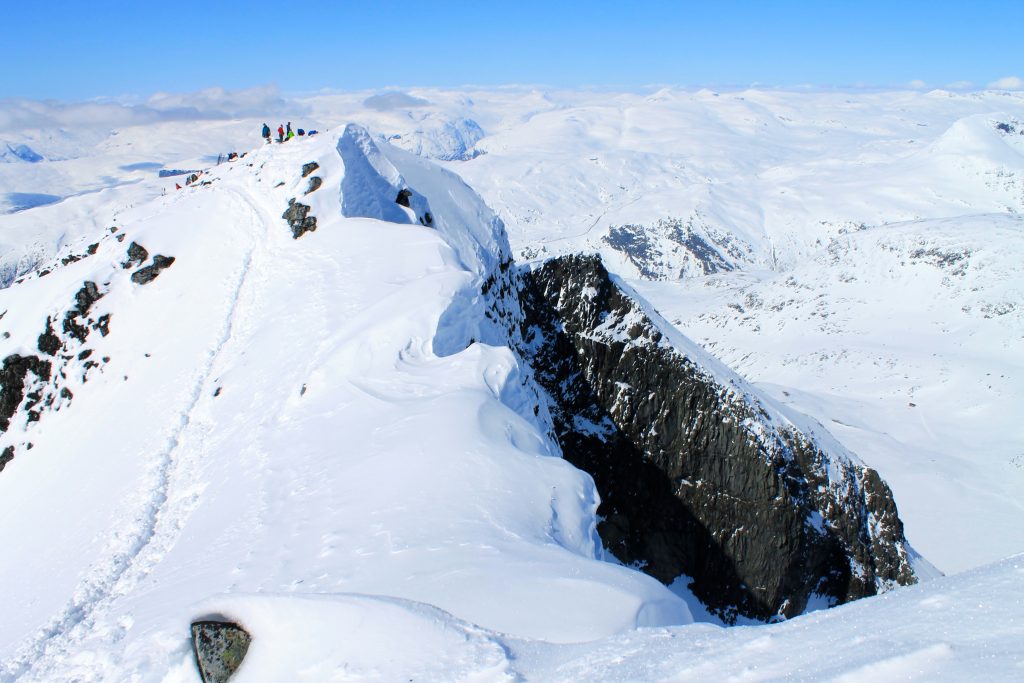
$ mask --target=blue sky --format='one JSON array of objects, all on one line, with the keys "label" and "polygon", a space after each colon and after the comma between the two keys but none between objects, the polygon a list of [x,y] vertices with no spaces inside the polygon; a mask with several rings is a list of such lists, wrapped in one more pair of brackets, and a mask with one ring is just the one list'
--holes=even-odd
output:
[{"label": "blue sky", "polygon": [[935,87],[967,80],[979,88],[1004,77],[1024,78],[1024,1],[926,2],[833,2],[751,1],[687,2],[618,1],[437,1],[237,2],[178,0],[155,2],[62,1],[37,3],[3,1],[4,38],[0,43],[0,96],[76,100],[96,97],[145,96],[157,91],[184,92],[215,86],[234,89],[274,83],[285,93],[332,89],[524,83],[564,86],[599,85],[764,86],[900,86],[916,80]]}]

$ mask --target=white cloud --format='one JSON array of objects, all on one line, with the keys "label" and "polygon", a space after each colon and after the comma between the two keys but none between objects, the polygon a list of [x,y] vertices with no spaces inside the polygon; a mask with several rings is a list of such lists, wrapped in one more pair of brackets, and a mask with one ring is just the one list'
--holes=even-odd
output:
[{"label": "white cloud", "polygon": [[965,80],[960,80],[948,84],[943,87],[949,90],[954,90],[958,91],[971,90],[975,87],[973,82]]},{"label": "white cloud", "polygon": [[173,114],[184,117],[207,118],[226,118],[258,116],[280,113],[290,113],[296,110],[280,94],[276,86],[270,85],[232,91],[218,87],[210,88],[191,93],[157,93],[148,99],[145,106],[164,115]]},{"label": "white cloud", "polygon": [[917,90],[924,89],[928,86],[924,81],[919,79],[915,79],[907,83],[907,87]]},{"label": "white cloud", "polygon": [[379,111],[425,106],[431,103],[427,100],[413,96],[407,93],[398,91],[390,91],[371,96],[365,99],[363,103],[365,107]]},{"label": "white cloud", "polygon": [[184,121],[268,116],[277,114],[291,116],[306,114],[309,108],[283,98],[274,85],[232,91],[221,88],[211,88],[192,93],[157,93],[143,103],[131,103],[107,101],[75,102],[64,102],[52,100],[0,99],[0,132],[14,132],[27,129],[65,128],[69,129],[96,128],[107,129],[168,121]]},{"label": "white cloud", "polygon": [[1016,76],[1006,76],[1008,77],[1001,78],[988,84],[988,87],[993,89],[1008,90],[1024,90],[1024,80]]}]

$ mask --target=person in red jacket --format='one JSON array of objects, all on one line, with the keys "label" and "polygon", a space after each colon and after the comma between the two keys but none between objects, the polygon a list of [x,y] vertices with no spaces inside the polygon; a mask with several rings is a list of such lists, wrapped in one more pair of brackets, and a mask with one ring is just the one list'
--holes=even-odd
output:
[{"label": "person in red jacket", "polygon": [[279,125],[278,130],[277,128],[278,137],[278,141],[279,143],[283,142],[285,133],[283,125]]}]

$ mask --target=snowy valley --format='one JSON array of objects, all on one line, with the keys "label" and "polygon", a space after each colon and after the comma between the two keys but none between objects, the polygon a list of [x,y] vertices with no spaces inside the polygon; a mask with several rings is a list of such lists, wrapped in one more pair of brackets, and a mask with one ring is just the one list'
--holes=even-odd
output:
[{"label": "snowy valley", "polygon": [[321,133],[264,146],[250,112],[208,112],[198,120],[177,120],[156,107],[109,108],[114,126],[66,128],[58,110],[43,128],[0,129],[0,431],[0,614],[0,681],[197,681],[189,624],[206,620],[238,623],[252,636],[233,681],[325,680],[1013,680],[1024,676],[1024,389],[1024,94],[1005,92],[565,92],[512,89],[325,94],[267,104]]}]

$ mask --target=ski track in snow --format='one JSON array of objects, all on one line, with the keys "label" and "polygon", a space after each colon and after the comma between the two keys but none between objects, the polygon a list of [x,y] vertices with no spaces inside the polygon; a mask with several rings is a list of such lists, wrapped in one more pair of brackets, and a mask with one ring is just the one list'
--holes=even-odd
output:
[{"label": "ski track in snow", "polygon": [[[100,617],[119,596],[126,595],[154,568],[173,545],[188,516],[198,502],[198,492],[188,493],[192,474],[202,457],[202,446],[191,451],[180,447],[196,429],[202,430],[202,423],[194,415],[202,397],[208,393],[207,388],[217,361],[232,338],[239,301],[250,274],[254,254],[262,240],[254,236],[250,247],[244,256],[236,282],[230,296],[230,307],[221,333],[197,376],[186,407],[180,414],[165,447],[153,456],[155,473],[148,501],[131,528],[115,530],[107,561],[98,566],[80,583],[67,607],[36,635],[32,642],[21,648],[13,661],[5,663],[0,671],[0,681],[7,683],[23,677],[27,679],[52,680],[49,675],[55,667],[74,655],[78,644],[94,633]],[[249,214],[252,228],[262,227],[265,234],[269,228],[252,202],[237,190],[229,190]],[[123,626],[120,633],[110,634],[115,641],[123,637]],[[202,444],[201,434],[195,441]]]}]

